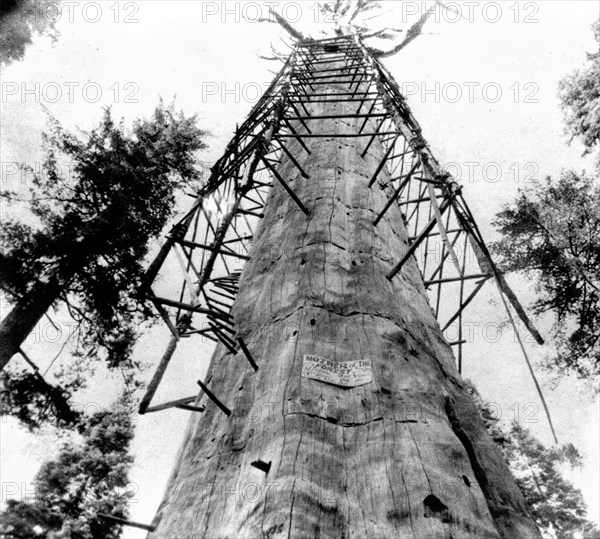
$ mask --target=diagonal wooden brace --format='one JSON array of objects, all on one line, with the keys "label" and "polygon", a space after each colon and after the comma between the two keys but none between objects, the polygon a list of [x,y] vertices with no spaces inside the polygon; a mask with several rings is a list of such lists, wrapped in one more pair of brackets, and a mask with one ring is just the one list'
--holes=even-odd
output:
[{"label": "diagonal wooden brace", "polygon": [[393,195],[388,201],[386,205],[382,211],[377,217],[374,222],[375,227],[387,211],[398,197],[405,187],[408,182],[410,181],[412,176],[419,165],[419,160],[416,160],[415,163],[407,175],[405,176]]},{"label": "diagonal wooden brace", "polygon": [[302,211],[308,216],[309,211],[302,203],[297,196],[291,189],[268,160],[263,157],[262,159],[265,164],[269,170],[276,178],[279,181],[286,191]]},{"label": "diagonal wooden brace", "polygon": [[254,371],[258,371],[258,366],[254,360],[247,347],[243,339],[241,337],[237,339],[237,340],[242,351],[254,370]]},{"label": "diagonal wooden brace", "polygon": [[218,408],[222,410],[228,418],[231,414],[231,410],[224,405],[207,387],[202,381],[198,380],[197,382],[208,398],[216,404]]},{"label": "diagonal wooden brace", "polygon": [[[434,226],[437,218],[433,217],[412,244],[403,258],[392,270],[387,276],[388,280],[391,280],[401,269],[404,264],[414,253],[418,247],[427,236]],[[450,205],[450,199],[446,198],[440,207],[440,215],[442,215]]]},{"label": "diagonal wooden brace", "polygon": [[452,260],[453,263],[459,275],[462,277],[463,273],[457,256],[452,245],[449,241],[445,226],[443,222],[435,191],[434,185],[428,182],[427,186],[430,197],[430,202],[438,226],[439,232]]},{"label": "diagonal wooden brace", "polygon": [[393,141],[388,148],[382,160],[374,174],[369,183],[369,188],[373,185],[381,171],[384,167],[391,153],[394,148],[399,136],[400,135],[396,134]]}]

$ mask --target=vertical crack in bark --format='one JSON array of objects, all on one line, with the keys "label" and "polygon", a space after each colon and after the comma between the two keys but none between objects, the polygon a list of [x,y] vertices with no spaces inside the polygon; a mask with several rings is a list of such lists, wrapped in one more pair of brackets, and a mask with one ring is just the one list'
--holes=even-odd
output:
[{"label": "vertical crack in bark", "polygon": [[419,447],[414,437],[413,433],[411,429],[410,424],[407,423],[407,427],[408,431],[410,434],[414,444],[417,454],[419,458],[419,462],[421,463],[421,467],[426,478],[429,486],[430,492],[434,493],[433,492],[433,488],[430,480],[424,465],[422,457],[420,451]]},{"label": "vertical crack in bark", "polygon": [[[377,511],[375,511],[376,505],[373,499],[373,494],[374,490],[372,487],[369,491],[369,495],[371,503],[371,510],[370,514],[372,520]],[[363,469],[366,477],[368,477],[369,472],[368,467],[368,463],[369,462],[365,463],[368,457],[365,453],[361,453],[361,461],[363,465]],[[372,444],[369,443],[369,432],[371,428],[371,424],[367,424],[366,441],[366,447],[371,448]],[[361,429],[358,431],[360,434]],[[364,465],[367,464],[367,466]]]},{"label": "vertical crack in bark", "polygon": [[[388,469],[388,463],[387,459],[384,459],[385,469],[391,494],[394,514],[398,515],[400,509],[397,504],[394,493],[394,489],[392,483],[391,476]],[[386,426],[384,421],[382,427],[384,430],[384,444],[383,442],[384,451],[385,453],[386,431]],[[398,535],[400,533],[396,524],[397,518],[393,518],[395,530]],[[392,457],[394,457],[393,446],[394,448],[393,439],[391,451],[392,453]],[[395,425],[393,422],[392,426],[395,430]],[[393,458],[392,464],[394,460]]]},{"label": "vertical crack in bark", "polygon": [[221,462],[222,452],[218,452],[218,459],[217,464],[213,478],[212,484],[213,488],[211,490],[206,511],[205,529],[204,530],[203,537],[206,536],[209,526],[210,519],[211,513],[210,509],[212,501],[219,502],[219,496],[213,496],[213,492],[217,483],[217,479]]},{"label": "vertical crack in bark", "polygon": [[409,492],[407,487],[405,478],[404,473],[404,467],[402,463],[400,466],[400,472],[404,489],[406,495],[407,501],[407,510],[410,522],[413,537],[417,538],[416,537],[413,520]]},{"label": "vertical crack in bark", "polygon": [[492,518],[493,523],[500,537],[504,536],[501,532],[496,522],[496,518],[498,513],[493,503],[490,503],[493,495],[484,469],[479,461],[472,443],[456,415],[452,399],[448,395],[445,399],[444,406],[451,428],[463,446],[468,456],[475,478],[481,489]]},{"label": "vertical crack in bark", "polygon": [[291,535],[293,516],[293,510],[295,498],[294,488],[296,480],[297,479],[294,479],[290,493],[291,497],[290,507],[289,518],[290,519],[288,531],[288,538],[291,539],[292,535]]},{"label": "vertical crack in bark", "polygon": [[[343,468],[344,472],[344,480],[343,487],[346,500],[346,510],[347,508],[346,517],[347,521],[347,516],[350,509],[350,500],[348,494],[348,488],[349,484],[348,479],[348,467],[344,466]],[[343,428],[341,433],[342,439],[342,454],[346,455],[346,447],[345,432]]]},{"label": "vertical crack in bark", "polygon": [[[369,333],[364,329],[367,344],[367,347],[369,351],[369,356],[373,358],[373,354],[369,337]],[[373,502],[373,490],[370,491],[371,510],[371,514],[375,514],[374,513],[375,506]],[[363,464],[363,468],[366,478],[368,475],[368,470],[365,466],[364,460],[365,459],[361,458],[361,463]],[[370,422],[367,428],[367,446],[371,446],[368,443],[368,432],[370,428],[371,424]],[[363,329],[364,327],[364,315],[362,321]],[[381,412],[381,404],[379,407],[380,414]],[[361,454],[361,457],[364,457],[364,454]],[[357,433],[357,436],[360,431],[360,429]],[[364,519],[364,512],[363,517]]]}]

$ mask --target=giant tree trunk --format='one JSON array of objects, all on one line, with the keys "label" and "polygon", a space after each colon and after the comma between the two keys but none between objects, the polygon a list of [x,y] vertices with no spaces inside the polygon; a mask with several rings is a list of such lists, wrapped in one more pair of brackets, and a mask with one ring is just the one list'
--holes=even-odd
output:
[{"label": "giant tree trunk", "polygon": [[[540,536],[508,469],[484,427],[456,369],[453,354],[434,318],[416,262],[412,259],[391,282],[385,276],[407,249],[407,235],[399,208],[395,204],[376,227],[372,223],[387,201],[385,171],[372,189],[367,186],[382,158],[383,149],[375,143],[365,158],[360,157],[367,138],[306,138],[310,156],[295,142],[287,143],[311,178],[302,178],[293,164],[284,157],[278,169],[310,212],[306,217],[278,183],[272,188],[251,258],[244,270],[234,312],[239,331],[260,368],[256,374],[240,352],[235,356],[219,345],[214,355],[207,383],[211,391],[233,412],[229,418],[205,396],[206,413],[195,417],[157,515],[151,539],[315,537],[406,538],[536,538]],[[305,353],[336,361],[371,360],[372,382],[348,389],[302,376]],[[310,123],[313,133],[358,131],[361,120],[331,120]],[[356,103],[311,104],[311,113],[324,115],[356,110]]]}]

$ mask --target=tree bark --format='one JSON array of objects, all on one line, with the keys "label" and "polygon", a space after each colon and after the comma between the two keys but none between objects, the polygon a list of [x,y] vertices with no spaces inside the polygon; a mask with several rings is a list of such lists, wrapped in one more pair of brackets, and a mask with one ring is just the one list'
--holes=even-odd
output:
[{"label": "tree bark", "polygon": [[23,298],[19,300],[0,324],[0,370],[4,369],[12,357],[18,353],[24,341],[33,330],[37,324],[52,305],[59,297],[61,290],[60,284],[53,280],[47,283],[39,283]]},{"label": "tree bark", "polygon": [[[306,138],[310,155],[296,142],[285,143],[311,178],[305,180],[291,161],[284,157],[278,169],[310,213],[306,217],[277,181],[271,191],[263,220],[255,236],[253,253],[243,272],[234,312],[239,331],[260,369],[255,373],[240,350],[235,356],[219,345],[214,354],[206,385],[233,413],[228,418],[205,395],[200,399],[207,409],[200,418],[195,414],[154,523],[151,539],[323,537],[330,538],[537,538],[541,537],[510,473],[489,436],[455,367],[454,358],[429,305],[421,274],[413,258],[391,282],[385,277],[409,247],[400,209],[395,203],[376,227],[372,222],[386,204],[391,190],[385,169],[371,189],[368,185],[384,154],[381,145],[375,142],[364,159],[360,155],[369,138]],[[371,360],[372,382],[348,389],[302,376],[303,355],[311,354],[334,361]],[[312,133],[359,132],[362,119],[311,121]],[[317,103],[310,106],[312,115],[337,115],[357,110],[357,103]]]}]

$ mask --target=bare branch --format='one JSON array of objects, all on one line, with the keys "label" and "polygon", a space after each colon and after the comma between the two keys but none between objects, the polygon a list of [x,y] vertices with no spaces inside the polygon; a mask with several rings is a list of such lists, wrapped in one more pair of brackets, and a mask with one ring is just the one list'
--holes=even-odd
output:
[{"label": "bare branch", "polygon": [[[259,54],[256,54],[257,57],[264,60],[269,61],[280,61],[282,60],[278,57],[274,56],[267,56]],[[190,196],[194,197],[197,195],[191,194],[190,195]]]},{"label": "bare branch", "polygon": [[[277,60],[285,64],[287,57],[287,55],[279,51],[274,47],[272,43],[270,43],[271,55],[264,55],[256,54],[260,58],[269,61],[275,61]],[[292,51],[292,46],[288,43],[281,37],[280,40],[284,47]],[[277,74],[274,71],[273,74]]]},{"label": "bare branch", "polygon": [[22,348],[19,348],[19,353],[24,359],[32,368],[37,375],[39,375],[39,368],[28,356],[23,350]]},{"label": "bare branch", "polygon": [[434,12],[437,4],[444,5],[437,0],[434,5],[426,11],[424,15],[414,24],[410,27],[404,40],[389,51],[377,51],[373,50],[373,53],[380,58],[390,57],[397,53],[404,48],[421,34],[424,25],[429,18]]},{"label": "bare branch", "polygon": [[382,29],[375,31],[360,33],[360,35],[363,39],[376,38],[390,39],[394,39],[393,33],[398,34],[403,32],[403,30],[392,28],[387,27]]},{"label": "bare branch", "polygon": [[269,8],[269,12],[275,19],[275,21],[268,19],[263,18],[259,19],[259,22],[266,22],[277,23],[281,26],[293,37],[301,41],[305,41],[306,39],[304,35],[293,27],[287,20],[283,17],[277,13],[271,8]]},{"label": "bare branch", "polygon": [[435,11],[436,7],[438,5],[443,9],[448,10],[458,15],[462,18],[465,18],[452,7],[446,6],[441,0],[436,0],[433,6],[427,10],[423,16],[414,24],[409,29],[404,40],[389,51],[383,51],[374,49],[370,49],[374,55],[380,58],[390,57],[404,48],[415,39],[422,34],[422,30],[426,22]]},{"label": "bare branch", "polygon": [[81,320],[74,330],[70,331],[66,339],[62,344],[61,348],[44,371],[43,376],[47,374],[52,367],[55,362],[60,356],[68,343],[70,342],[73,335],[80,330],[82,323]]}]

